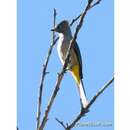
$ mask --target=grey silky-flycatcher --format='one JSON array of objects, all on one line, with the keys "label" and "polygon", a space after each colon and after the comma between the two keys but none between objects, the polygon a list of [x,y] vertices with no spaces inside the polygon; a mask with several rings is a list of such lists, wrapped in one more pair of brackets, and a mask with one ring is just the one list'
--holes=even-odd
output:
[{"label": "grey silky-flycatcher", "polygon": [[[81,104],[84,109],[88,104],[88,101],[86,97],[85,89],[84,88],[83,82],[82,78],[83,80],[82,65],[82,60],[80,50],[78,45],[77,42],[75,42],[73,48],[71,49],[70,56],[70,60],[68,64],[67,68],[71,73],[76,82],[76,84],[77,84],[80,97]],[[53,29],[51,30],[57,32],[58,32],[59,36],[59,39],[57,48],[60,60],[61,60],[62,64],[64,64],[68,48],[70,44],[73,37],[72,36],[72,35],[69,23],[67,20],[65,20],[61,22]]]}]

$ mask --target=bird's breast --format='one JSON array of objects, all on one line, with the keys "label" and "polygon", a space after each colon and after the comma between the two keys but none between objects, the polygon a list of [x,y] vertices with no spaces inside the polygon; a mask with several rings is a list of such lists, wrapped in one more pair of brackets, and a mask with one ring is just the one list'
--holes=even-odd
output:
[{"label": "bird's breast", "polygon": [[70,40],[66,39],[62,37],[60,37],[59,40],[57,48],[58,54],[62,63],[64,63],[65,57],[66,59],[66,54],[69,46]]}]

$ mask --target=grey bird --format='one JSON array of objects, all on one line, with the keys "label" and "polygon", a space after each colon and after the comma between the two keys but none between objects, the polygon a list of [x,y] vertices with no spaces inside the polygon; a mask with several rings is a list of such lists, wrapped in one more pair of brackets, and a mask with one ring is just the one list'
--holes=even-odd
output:
[{"label": "grey bird", "polygon": [[[80,50],[78,46],[77,42],[75,42],[73,48],[71,49],[70,56],[70,62],[68,63],[67,70],[69,70],[70,71],[72,75],[75,80],[78,87],[79,94],[82,108],[86,108],[89,102],[88,101],[86,97],[85,89],[84,88],[83,82],[82,78],[83,80],[82,65],[82,60]],[[59,36],[59,39],[57,48],[59,57],[62,64],[64,64],[66,56],[67,51],[73,37],[72,36],[72,35],[69,23],[67,20],[65,20],[61,22],[53,29],[51,30],[57,32],[58,32]]]}]

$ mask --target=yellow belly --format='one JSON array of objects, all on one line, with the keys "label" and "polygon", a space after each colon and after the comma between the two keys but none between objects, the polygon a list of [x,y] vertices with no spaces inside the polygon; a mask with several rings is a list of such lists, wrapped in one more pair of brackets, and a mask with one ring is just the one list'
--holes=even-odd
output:
[{"label": "yellow belly", "polygon": [[70,70],[75,80],[78,85],[80,84],[80,79],[81,81],[79,73],[79,67],[80,66],[76,65],[74,66],[73,66],[71,70]]}]

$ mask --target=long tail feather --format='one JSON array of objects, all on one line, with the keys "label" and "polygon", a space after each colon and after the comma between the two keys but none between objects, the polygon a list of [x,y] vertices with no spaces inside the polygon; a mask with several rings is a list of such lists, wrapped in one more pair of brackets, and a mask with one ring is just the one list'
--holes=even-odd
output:
[{"label": "long tail feather", "polygon": [[81,100],[83,107],[84,109],[88,104],[89,103],[86,97],[85,88],[84,90],[83,82],[84,81],[80,80],[79,87],[79,92]]},{"label": "long tail feather", "polygon": [[82,79],[81,79],[79,74],[79,70],[78,66],[74,66],[71,71],[72,74],[77,84],[80,98],[82,106],[83,106],[84,109],[88,104],[89,103],[86,97],[86,95],[83,83]]}]

